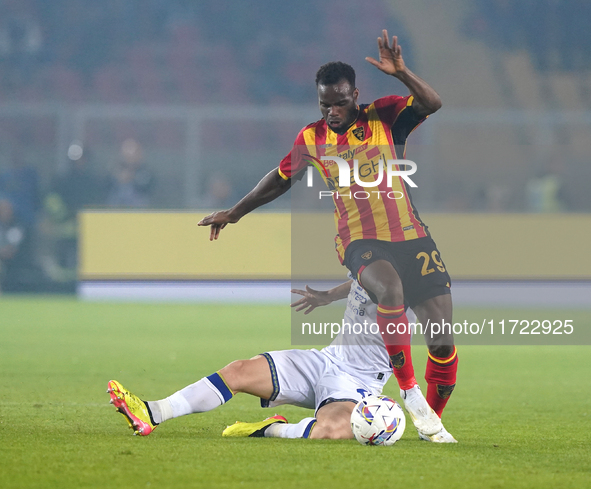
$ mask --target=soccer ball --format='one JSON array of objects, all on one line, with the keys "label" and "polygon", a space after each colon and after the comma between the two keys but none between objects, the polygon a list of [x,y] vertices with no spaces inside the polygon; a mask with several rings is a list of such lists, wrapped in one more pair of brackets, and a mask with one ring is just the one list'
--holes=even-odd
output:
[{"label": "soccer ball", "polygon": [[363,445],[372,445],[391,446],[402,437],[405,429],[406,423],[404,412],[397,402],[385,396],[378,396],[372,395],[364,398],[356,405],[351,415],[351,425],[352,431],[357,441]]}]

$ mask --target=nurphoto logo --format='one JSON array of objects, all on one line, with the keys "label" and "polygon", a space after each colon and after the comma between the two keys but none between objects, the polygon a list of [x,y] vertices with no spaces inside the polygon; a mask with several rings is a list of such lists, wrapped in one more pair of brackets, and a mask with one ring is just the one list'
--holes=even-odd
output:
[{"label": "nurphoto logo", "polygon": [[[351,168],[349,164],[344,158],[336,156],[322,156],[318,158],[308,154],[303,154],[304,160],[318,170],[325,178],[330,191],[319,191],[319,198],[330,196],[338,199],[344,197],[362,199],[369,199],[371,194],[377,194],[378,200],[383,193],[385,198],[396,199],[404,198],[403,192],[378,190],[369,191],[365,190],[347,194],[338,193],[337,188],[347,188],[355,184],[365,189],[379,187],[385,176],[387,187],[392,188],[392,179],[401,177],[410,187],[417,187],[416,183],[409,177],[417,171],[417,164],[410,160],[387,159],[385,165],[383,157],[376,162],[365,163],[360,167],[358,159],[353,159],[353,176],[351,180]],[[338,166],[338,180],[332,177],[329,172],[328,167],[335,164]],[[307,171],[307,187],[313,187],[313,173],[308,166]],[[360,178],[374,173],[377,175],[375,180],[369,181],[364,181]],[[409,169],[401,170],[401,166],[410,167]],[[368,167],[363,171],[363,167]]]}]

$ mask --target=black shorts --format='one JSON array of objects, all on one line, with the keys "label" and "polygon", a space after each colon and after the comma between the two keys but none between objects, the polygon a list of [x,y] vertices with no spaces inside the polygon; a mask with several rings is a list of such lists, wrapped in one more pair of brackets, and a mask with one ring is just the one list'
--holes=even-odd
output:
[{"label": "black shorts", "polygon": [[[441,258],[438,249],[430,236],[407,241],[397,242],[390,242],[371,239],[357,240],[350,243],[345,252],[344,264],[359,281],[359,276],[365,267],[378,260],[385,260],[391,263],[399,275],[403,285],[405,302],[411,308],[424,301],[437,296],[450,293],[451,279]],[[377,297],[371,292],[367,291],[371,299],[377,304]]]}]

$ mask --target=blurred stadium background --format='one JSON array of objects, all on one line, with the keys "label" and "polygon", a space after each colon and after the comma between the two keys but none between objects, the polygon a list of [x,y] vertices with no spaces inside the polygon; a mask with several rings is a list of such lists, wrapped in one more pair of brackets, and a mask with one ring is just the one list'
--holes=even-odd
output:
[{"label": "blurred stadium background", "polygon": [[[292,487],[344,487],[376,480],[403,480],[410,487],[516,487],[589,487],[589,434],[582,429],[590,411],[591,203],[591,1],[582,0],[302,0],[295,2],[257,0],[0,0],[0,382],[0,487],[101,487],[123,480],[127,487],[261,487],[261,483]],[[116,378],[145,399],[162,398],[233,360],[302,343],[294,335],[295,316],[289,331],[289,286],[294,266],[306,265],[295,279],[343,279],[333,248],[334,225],[329,214],[289,213],[306,202],[306,194],[293,192],[226,230],[218,242],[208,242],[209,230],[195,226],[206,212],[232,205],[285,155],[302,125],[319,118],[313,75],[321,64],[338,58],[355,66],[363,103],[391,93],[407,94],[405,87],[375,70],[363,58],[376,55],[376,39],[384,27],[399,38],[407,65],[440,92],[444,107],[411,136],[407,156],[417,163],[415,203],[434,236],[454,282],[454,320],[471,322],[517,320],[572,321],[577,335],[501,336],[475,342],[463,337],[458,387],[446,411],[446,426],[461,442],[451,447],[425,447],[409,429],[395,451],[367,451],[352,441],[230,440],[218,436],[229,422],[262,420],[258,400],[243,395],[215,412],[174,420],[149,439],[131,436],[104,391],[108,378]],[[413,345],[417,379],[424,377],[425,351],[419,339]],[[279,411],[293,421],[310,415],[308,410],[287,406]],[[396,397],[399,391],[391,379],[384,393]],[[255,296],[265,304],[231,304]],[[304,342],[318,344],[328,339],[318,336]]]},{"label": "blurred stadium background", "polygon": [[[133,212],[170,210],[199,213],[232,205],[286,154],[302,124],[319,119],[313,80],[320,64],[337,59],[355,66],[363,101],[407,90],[365,63],[364,56],[376,56],[375,40],[384,26],[399,37],[407,64],[441,94],[445,107],[412,136],[408,155],[418,163],[416,203],[420,213],[451,219],[469,212],[520,219],[524,230],[535,213],[535,232],[523,256],[536,252],[534,263],[510,273],[470,273],[471,261],[460,256],[453,264],[468,270],[460,278],[505,278],[591,280],[591,263],[584,247],[589,239],[591,128],[591,4],[584,0],[366,0],[362,6],[353,0],[300,1],[295,5],[267,0],[104,0],[4,0],[0,2],[0,255],[3,292],[74,292],[79,274],[77,213],[86,209]],[[183,261],[166,270],[130,270],[128,276],[115,276],[88,261],[82,278],[216,279],[215,270],[200,276],[198,262],[187,277],[176,271]],[[134,226],[118,226],[141,238],[126,253],[142,254],[144,245],[157,243],[170,230],[159,228],[166,219],[150,224],[142,235]],[[108,243],[129,241],[110,234],[108,222],[93,249],[113,266],[117,246],[104,253]],[[497,257],[508,256],[522,237],[511,235],[489,247]],[[168,244],[151,251],[146,261],[167,255],[190,256],[190,251],[171,249]],[[566,258],[572,260],[560,270],[537,269],[536,265]],[[283,279],[287,276],[225,275],[221,269],[218,279],[268,278]],[[266,210],[289,211],[292,203],[287,195]],[[207,232],[203,228],[190,245],[205,246]],[[543,230],[563,239],[545,242]],[[502,218],[490,229],[508,229]],[[215,262],[207,250],[207,263]]]}]

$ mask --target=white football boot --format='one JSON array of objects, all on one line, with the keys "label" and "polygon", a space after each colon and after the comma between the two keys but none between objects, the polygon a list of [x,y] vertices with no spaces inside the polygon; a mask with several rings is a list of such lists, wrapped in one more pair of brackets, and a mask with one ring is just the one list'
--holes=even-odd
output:
[{"label": "white football boot", "polygon": [[419,433],[419,439],[427,441],[437,443],[458,443],[456,439],[443,427],[438,433],[431,435],[426,435]]},{"label": "white football boot", "polygon": [[405,408],[409,414],[417,431],[421,437],[426,437],[438,435],[442,431],[446,432],[439,417],[429,405],[424,397],[418,384],[412,388],[407,390],[401,390],[400,394],[404,402]]}]

